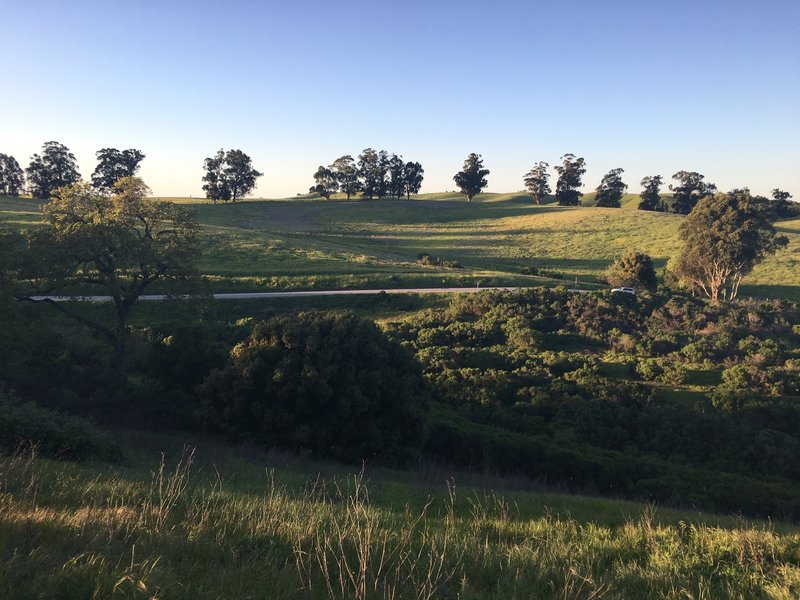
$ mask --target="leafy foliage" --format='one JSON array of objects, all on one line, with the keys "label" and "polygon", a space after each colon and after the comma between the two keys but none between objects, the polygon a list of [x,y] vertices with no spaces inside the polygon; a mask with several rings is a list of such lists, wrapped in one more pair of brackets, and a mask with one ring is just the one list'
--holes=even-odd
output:
[{"label": "leafy foliage", "polygon": [[559,175],[556,187],[556,199],[559,205],[566,206],[575,206],[579,205],[582,194],[578,190],[582,183],[581,179],[586,170],[585,165],[585,160],[569,153],[561,157],[563,164],[554,166]]},{"label": "leafy foliage", "polygon": [[0,153],[0,196],[18,196],[24,185],[24,173],[15,158],[12,156]]},{"label": "leafy foliage", "polygon": [[641,287],[649,289],[654,289],[657,284],[657,280],[655,271],[651,257],[643,253],[635,252],[630,252],[617,259],[609,268],[606,273],[606,279],[611,286],[620,286]]},{"label": "leafy foliage", "polygon": [[600,184],[596,189],[596,206],[601,207],[606,207],[619,208],[621,199],[623,194],[628,186],[621,180],[621,174],[625,171],[620,168],[616,168],[609,171],[602,179]]},{"label": "leafy foliage", "polygon": [[535,203],[539,205],[544,198],[551,193],[551,188],[548,182],[550,175],[547,171],[549,164],[543,161],[539,161],[524,177],[525,186],[528,192]]},{"label": "leafy foliage", "polygon": [[116,182],[125,177],[133,177],[140,168],[140,162],[146,157],[142,151],[135,149],[128,149],[121,151],[115,148],[104,148],[96,152],[98,164],[92,175],[92,186],[96,189],[109,193]]},{"label": "leafy foliage", "polygon": [[773,254],[788,243],[788,238],[778,235],[770,220],[768,206],[765,200],[751,196],[749,190],[745,189],[708,197],[700,201],[681,226],[679,235],[685,243],[675,262],[674,269],[679,278],[689,285],[700,289],[713,301],[736,298],[741,279],[768,255]]},{"label": "leafy foliage", "polygon": [[490,174],[489,170],[484,168],[482,159],[480,155],[474,153],[470,153],[464,163],[462,171],[458,172],[453,178],[461,193],[466,196],[468,201],[471,201],[473,197],[481,192],[488,184],[488,182],[485,177]]},{"label": "leafy foliage", "polygon": [[76,159],[66,146],[54,141],[43,144],[42,155],[34,154],[26,171],[29,190],[34,198],[47,199],[60,187],[70,185],[80,181],[81,177],[78,171]]},{"label": "leafy foliage", "polygon": [[666,208],[660,196],[660,188],[663,182],[661,175],[655,175],[653,176],[647,176],[642,179],[640,183],[643,189],[640,195],[640,202],[638,207],[640,210],[657,211],[665,212]]},{"label": "leafy foliage", "polygon": [[347,200],[362,190],[362,185],[359,179],[359,173],[352,155],[345,155],[336,159],[328,168],[333,172],[338,184],[339,190],[346,195]]},{"label": "leafy foliage", "polygon": [[699,201],[715,193],[717,189],[715,185],[704,181],[704,175],[697,172],[682,171],[676,173],[671,177],[679,183],[669,186],[669,189],[673,191],[673,212],[686,215],[692,211]]},{"label": "leafy foliage", "polygon": [[320,165],[314,175],[315,185],[309,188],[309,192],[316,194],[326,199],[330,199],[330,196],[338,191],[339,184],[335,173],[329,168]]},{"label": "leafy foliage", "polygon": [[221,148],[214,157],[206,158],[204,162],[206,173],[202,178],[204,182],[203,189],[206,193],[206,197],[214,201],[221,200],[226,202],[230,200],[234,202],[238,199],[250,193],[255,187],[257,178],[264,174],[253,168],[251,158],[239,149],[225,151]]},{"label": "leafy foliage", "polygon": [[235,439],[247,439],[271,446],[277,445],[311,452],[315,455],[353,461],[377,458],[386,462],[405,462],[415,455],[422,440],[422,424],[428,392],[418,365],[399,344],[389,339],[372,323],[354,316],[317,313],[301,313],[297,315],[275,317],[256,326],[250,337],[231,350],[229,366],[212,373],[200,388],[206,423]]},{"label": "leafy foliage", "polygon": [[[118,367],[124,371],[127,323],[130,312],[143,292],[156,281],[184,281],[193,276],[197,253],[196,236],[197,226],[193,212],[172,203],[148,199],[149,190],[139,178],[131,177],[116,181],[112,195],[101,194],[84,182],[60,188],[52,200],[43,207],[44,225],[30,232],[26,269],[28,277],[37,281],[39,292],[66,292],[73,286],[96,286],[112,297],[115,320],[114,328],[107,327],[56,302],[46,301],[53,307],[92,328],[113,344],[117,352]],[[33,295],[26,298],[35,301]]]}]

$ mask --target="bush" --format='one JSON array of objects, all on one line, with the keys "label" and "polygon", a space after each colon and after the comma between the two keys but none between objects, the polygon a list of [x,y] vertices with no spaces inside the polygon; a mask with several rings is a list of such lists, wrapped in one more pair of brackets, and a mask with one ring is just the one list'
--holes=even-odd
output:
[{"label": "bush", "polygon": [[121,462],[123,456],[121,447],[112,436],[98,431],[87,421],[77,417],[67,416],[29,404],[19,404],[0,390],[0,449],[9,452],[14,451],[24,444],[31,443],[36,447],[39,454],[46,457],[74,460],[102,460],[114,462]]},{"label": "bush", "polygon": [[642,287],[648,289],[655,289],[657,283],[657,279],[652,260],[648,255],[636,252],[631,252],[616,260],[606,271],[606,278],[609,284],[613,286],[621,286]]},{"label": "bush", "polygon": [[237,440],[251,440],[265,445],[286,447],[324,457],[353,461],[375,458],[391,463],[405,462],[415,456],[421,444],[428,389],[419,365],[399,343],[386,337],[373,322],[353,316],[324,313],[301,313],[275,317],[256,326],[249,338],[234,347],[227,366],[213,372],[199,388],[204,420],[210,426]]}]

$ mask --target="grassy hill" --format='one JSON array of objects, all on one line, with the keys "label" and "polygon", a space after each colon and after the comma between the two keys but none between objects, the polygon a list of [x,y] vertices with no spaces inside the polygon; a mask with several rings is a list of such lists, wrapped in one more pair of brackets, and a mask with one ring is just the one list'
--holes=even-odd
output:
[{"label": "grassy hill", "polygon": [[224,447],[200,440],[198,449],[182,447],[184,440],[128,433],[127,461],[120,466],[49,461],[23,454],[0,458],[0,591],[4,598],[101,598],[228,599],[265,597],[291,599],[340,598],[456,598],[467,599],[544,598],[795,598],[800,590],[800,532],[792,524],[755,522],[694,512],[683,512],[627,502],[557,494],[542,490],[512,491],[508,488],[530,488],[532,482],[450,472],[432,465],[406,473],[370,468],[362,470],[309,462],[292,456]]},{"label": "grassy hill", "polygon": [[[306,199],[254,200],[215,205],[203,199],[172,199],[196,208],[207,246],[200,267],[215,290],[238,290],[349,287],[388,287],[458,285],[540,285],[554,275],[574,285],[576,281],[601,284],[604,269],[616,258],[631,249],[651,254],[660,269],[679,250],[678,229],[683,216],[635,210],[637,195],[626,195],[622,209],[558,206],[552,203],[534,206],[526,194],[482,194],[470,203],[455,193],[428,194],[409,200],[334,200]],[[800,220],[779,222],[779,229],[791,239],[789,247],[761,264],[742,284],[742,295],[800,297]],[[23,226],[36,222],[38,204],[33,200],[0,198],[0,224]],[[422,265],[417,261],[421,253],[460,264],[462,269]],[[544,278],[527,275],[534,267]],[[587,194],[584,202],[591,204],[593,195]]]}]

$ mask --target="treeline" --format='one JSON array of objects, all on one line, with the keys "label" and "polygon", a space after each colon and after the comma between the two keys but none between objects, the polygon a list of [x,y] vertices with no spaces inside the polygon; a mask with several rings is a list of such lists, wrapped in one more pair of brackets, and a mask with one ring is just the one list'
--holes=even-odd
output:
[{"label": "treeline", "polygon": [[[662,196],[661,191],[664,181],[661,175],[646,176],[639,182],[643,189],[639,196],[639,210],[670,212],[687,215],[705,198],[713,196],[718,190],[715,184],[705,181],[705,176],[698,172],[681,170],[671,176],[675,183],[669,185],[670,197]],[[579,190],[583,183],[582,179],[586,169],[586,159],[570,154],[561,157],[562,164],[553,167],[558,175],[554,199],[560,206],[579,206],[583,195]],[[600,183],[595,189],[595,205],[599,207],[620,208],[622,197],[629,186],[622,180],[623,168],[614,168],[604,175]],[[539,160],[523,178],[525,188],[535,203],[540,205],[544,198],[553,193],[550,183],[549,163]],[[776,188],[771,191],[772,208],[776,218],[786,218],[800,214],[798,206],[790,201],[792,194]]]},{"label": "treeline", "polygon": [[348,200],[357,194],[366,199],[381,199],[386,196],[392,196],[398,199],[403,196],[407,198],[419,192],[423,181],[424,172],[421,163],[403,160],[402,156],[382,150],[377,151],[371,148],[365,148],[356,160],[350,155],[343,155],[327,166],[320,165],[313,176],[315,184],[309,188],[309,193],[328,199],[334,194],[343,193]]}]

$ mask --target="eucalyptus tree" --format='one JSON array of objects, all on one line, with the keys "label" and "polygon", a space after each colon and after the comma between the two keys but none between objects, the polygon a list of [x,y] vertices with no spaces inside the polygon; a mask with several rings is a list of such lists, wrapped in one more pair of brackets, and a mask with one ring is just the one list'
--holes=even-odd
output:
[{"label": "eucalyptus tree", "polygon": [[562,165],[557,165],[554,167],[559,175],[556,186],[556,199],[559,205],[566,206],[575,206],[579,205],[582,193],[577,190],[582,184],[582,177],[586,171],[584,158],[578,158],[574,154],[568,153],[561,157]]},{"label": "eucalyptus tree", "polygon": [[717,189],[715,185],[704,181],[705,176],[697,172],[682,171],[676,173],[671,177],[678,182],[669,186],[669,189],[673,191],[673,212],[686,215],[690,213],[701,199],[714,195]]},{"label": "eucalyptus tree", "polygon": [[76,183],[81,179],[75,156],[68,148],[59,142],[50,141],[43,144],[42,154],[34,154],[26,171],[29,190],[34,198],[48,199],[56,189]]},{"label": "eucalyptus tree", "polygon": [[104,148],[96,152],[98,164],[92,175],[92,186],[96,189],[109,192],[117,181],[125,177],[133,177],[140,168],[140,162],[145,158],[145,154],[137,149],[127,149],[121,151],[115,148]]},{"label": "eucalyptus tree", "polygon": [[488,184],[486,176],[490,174],[489,170],[484,168],[483,161],[480,154],[470,153],[466,159],[462,170],[455,174],[453,178],[461,193],[466,196],[468,203],[476,195],[480,193]]},{"label": "eucalyptus tree", "polygon": [[640,183],[643,188],[640,194],[640,202],[638,207],[640,210],[655,211],[665,211],[665,206],[660,195],[660,190],[663,180],[659,174],[652,176],[647,176],[642,179]]},{"label": "eucalyptus tree", "polygon": [[767,257],[787,245],[789,239],[778,234],[770,218],[770,208],[766,199],[752,196],[748,189],[738,189],[730,192],[707,196],[700,200],[681,225],[679,235],[684,244],[674,263],[674,273],[685,283],[692,287],[700,289],[713,302],[736,299],[742,278]]},{"label": "eucalyptus tree", "polygon": [[621,174],[625,171],[621,168],[616,168],[609,171],[602,179],[600,184],[596,189],[596,207],[603,207],[620,208],[622,196],[627,188],[627,185],[622,181]]},{"label": "eucalyptus tree", "polygon": [[0,153],[0,196],[18,196],[24,186],[24,173],[16,160],[13,156]]},{"label": "eucalyptus tree", "polygon": [[550,175],[547,171],[549,164],[543,161],[539,161],[524,177],[525,187],[533,200],[539,206],[542,200],[552,192],[551,188],[549,184],[549,179]]}]

